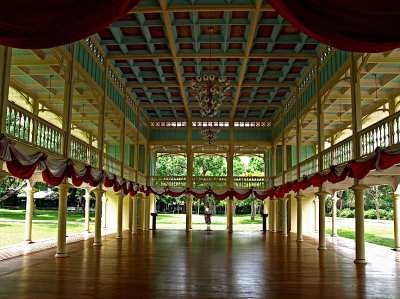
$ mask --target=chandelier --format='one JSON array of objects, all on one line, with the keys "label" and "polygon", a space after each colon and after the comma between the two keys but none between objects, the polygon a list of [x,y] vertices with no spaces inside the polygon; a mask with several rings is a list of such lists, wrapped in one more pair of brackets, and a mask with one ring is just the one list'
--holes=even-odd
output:
[{"label": "chandelier", "polygon": [[205,141],[206,144],[210,145],[214,143],[219,134],[220,130],[210,126],[204,127],[201,131],[202,136]]},{"label": "chandelier", "polygon": [[190,81],[190,85],[199,104],[200,108],[200,112],[203,117],[213,117],[217,116],[220,108],[223,102],[227,96],[227,93],[231,87],[230,82],[225,76],[218,77],[211,73],[211,35],[214,30],[213,26],[208,28],[209,34],[209,73],[202,76],[198,76],[194,81],[194,79]]}]

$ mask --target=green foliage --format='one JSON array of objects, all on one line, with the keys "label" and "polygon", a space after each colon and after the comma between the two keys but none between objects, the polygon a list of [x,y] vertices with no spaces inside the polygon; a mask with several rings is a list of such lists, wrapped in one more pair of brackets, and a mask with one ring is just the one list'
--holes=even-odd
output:
[{"label": "green foliage", "polygon": [[[387,247],[393,247],[394,243],[394,239],[392,238],[381,237],[376,235],[372,233],[366,233],[364,234],[365,238],[365,241],[369,243],[375,244]],[[338,236],[345,238],[351,239],[355,240],[355,232],[350,230],[338,229],[337,232]],[[332,230],[330,229],[326,229],[326,234],[331,234]]]},{"label": "green foliage", "polygon": [[193,162],[193,176],[227,176],[227,163],[225,158],[221,156],[202,155],[195,158]]},{"label": "green foliage", "polygon": [[157,158],[155,175],[160,176],[186,176],[187,172],[187,166],[186,157],[182,156],[174,155],[165,155]]},{"label": "green foliage", "polygon": [[355,214],[355,211],[348,208],[344,209],[343,209],[340,214],[339,217],[346,218],[354,218]]},{"label": "green foliage", "polygon": [[364,217],[366,219],[377,219],[376,211],[375,209],[371,209],[366,211],[365,210]]},{"label": "green foliage", "polygon": [[240,158],[241,157],[235,156],[233,159],[233,175],[235,176],[239,176],[244,175],[242,174],[246,172],[246,167]]}]

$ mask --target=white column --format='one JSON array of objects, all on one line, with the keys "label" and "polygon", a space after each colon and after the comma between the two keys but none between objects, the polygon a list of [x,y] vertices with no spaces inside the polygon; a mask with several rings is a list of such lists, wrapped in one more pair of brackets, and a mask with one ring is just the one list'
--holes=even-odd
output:
[{"label": "white column", "polygon": [[26,209],[25,230],[25,235],[24,239],[25,243],[32,243],[32,224],[33,212],[34,198],[34,194],[36,190],[32,188],[33,189],[27,189],[23,190],[26,194]]},{"label": "white column", "polygon": [[326,246],[325,227],[325,207],[326,199],[329,193],[325,191],[321,191],[315,194],[319,197],[319,245],[318,249],[321,250],[327,250]]},{"label": "white column", "polygon": [[400,206],[400,185],[398,185],[396,190],[392,195],[393,199],[394,215],[394,246],[393,250],[398,251],[400,251],[400,224],[399,220],[400,220],[399,216]]},{"label": "white column", "polygon": [[192,196],[191,194],[187,194],[186,197],[186,230],[187,232],[190,231],[192,225],[191,221],[192,207],[192,200],[193,202]]},{"label": "white column", "polygon": [[296,241],[301,242],[303,241],[302,230],[302,201],[305,195],[299,194],[297,196],[296,194],[297,204],[297,237]]},{"label": "white column", "polygon": [[[107,226],[107,220],[106,216],[107,208],[107,203],[108,199],[106,195],[105,190],[102,195],[100,205],[101,203],[101,216],[102,214],[101,221],[101,227],[105,229]],[[96,202],[97,204],[97,201]]]},{"label": "white column", "polygon": [[[288,197],[283,197],[282,200],[283,203],[282,208],[283,208],[282,215],[282,232],[283,236],[288,236],[287,218],[287,207]],[[290,196],[289,194],[288,196]]]},{"label": "white column", "polygon": [[95,209],[95,229],[94,242],[93,246],[102,246],[101,238],[101,234],[102,206],[102,201],[103,195],[105,191],[100,189],[96,189],[92,192],[94,192],[96,198]]},{"label": "white column", "polygon": [[338,196],[337,198],[337,192],[335,192],[333,197],[332,198],[332,232],[331,236],[333,237],[337,236],[337,228],[336,224],[337,216],[337,202],[339,198]]},{"label": "white column", "polygon": [[90,224],[90,193],[89,188],[85,188],[85,196],[84,194],[85,202],[85,217],[84,232],[87,232],[87,234],[90,230],[89,226]]},{"label": "white column", "polygon": [[[263,203],[264,207],[264,214],[268,214],[270,216],[267,217],[271,216],[269,214],[270,213],[269,209],[269,205],[270,201],[269,199],[264,199]],[[267,218],[266,221],[266,229],[268,232],[269,228],[269,217],[267,222]]]},{"label": "white column", "polygon": [[118,200],[117,213],[117,234],[116,238],[118,239],[122,239],[122,226],[123,208],[123,201],[124,195],[121,193],[117,193]]},{"label": "white column", "polygon": [[60,257],[65,257],[67,256],[66,249],[66,225],[67,203],[67,193],[70,186],[68,183],[63,183],[58,186],[59,195],[58,212],[58,223],[57,246],[57,252],[55,256],[55,257],[59,258]]},{"label": "white column", "polygon": [[150,226],[150,196],[148,196],[145,198],[145,202],[144,206],[145,210],[144,221],[145,219],[144,228],[145,230],[149,230]]},{"label": "white column", "polygon": [[355,263],[366,264],[365,255],[365,251],[364,228],[364,193],[368,186],[357,184],[349,188],[354,191],[355,197],[355,222],[356,244],[356,256]]}]

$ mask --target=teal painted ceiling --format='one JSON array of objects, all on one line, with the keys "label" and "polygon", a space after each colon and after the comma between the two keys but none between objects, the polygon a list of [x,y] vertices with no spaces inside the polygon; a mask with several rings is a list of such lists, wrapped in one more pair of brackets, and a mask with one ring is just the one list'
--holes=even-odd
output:
[{"label": "teal painted ceiling", "polygon": [[[289,24],[270,7],[266,1],[214,1],[148,1],[144,0],[125,17],[116,22],[96,35],[97,40],[142,107],[150,120],[171,119],[177,120],[200,119],[200,109],[188,85],[191,79],[210,73],[219,76],[225,76],[230,80],[233,87],[218,116],[219,119],[249,120],[272,120],[281,108],[282,103],[321,49],[321,45],[305,35]],[[214,32],[210,35],[208,27],[213,27]]]}]

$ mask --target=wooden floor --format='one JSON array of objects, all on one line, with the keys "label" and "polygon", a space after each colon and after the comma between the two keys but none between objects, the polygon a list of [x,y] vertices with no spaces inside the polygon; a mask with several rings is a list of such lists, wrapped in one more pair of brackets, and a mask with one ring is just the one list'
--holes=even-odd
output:
[{"label": "wooden floor", "polygon": [[393,260],[386,264],[376,260],[364,265],[353,264],[354,251],[331,243],[326,251],[318,251],[316,240],[306,237],[304,243],[295,242],[295,234],[286,239],[280,233],[244,232],[236,232],[229,234],[223,231],[193,231],[193,232],[158,230],[159,231],[139,232],[136,236],[125,232],[122,240],[115,239],[115,234],[103,237],[104,242],[102,248],[94,248],[92,239],[68,245],[69,258],[61,259],[54,258],[55,250],[48,250],[0,262],[0,298],[185,298],[400,298],[400,263]]}]

